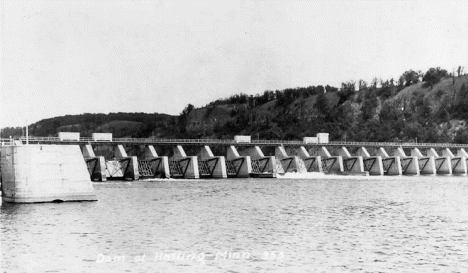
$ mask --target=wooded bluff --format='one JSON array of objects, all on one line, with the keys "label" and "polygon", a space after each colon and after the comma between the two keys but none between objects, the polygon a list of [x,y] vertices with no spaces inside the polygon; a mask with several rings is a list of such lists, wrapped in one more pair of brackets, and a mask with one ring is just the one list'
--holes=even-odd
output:
[{"label": "wooded bluff", "polygon": [[[343,82],[340,87],[324,86],[314,86],[265,91],[261,94],[253,95],[240,94],[214,101],[203,107],[197,108],[190,104],[177,116],[154,113],[121,113],[69,115],[42,120],[29,126],[30,136],[55,136],[61,131],[80,132],[83,137],[90,136],[94,132],[110,132],[116,137],[204,138],[232,139],[235,134],[251,135],[253,139],[268,139],[299,140],[306,136],[314,136],[319,132],[328,132],[332,141],[344,140],[348,141],[439,142],[468,143],[468,76],[461,67],[452,73],[440,68],[432,68],[425,72],[409,70],[403,73],[397,81],[374,79],[370,84],[362,80]],[[2,128],[2,138],[21,136],[25,132],[21,127],[13,128]]]}]

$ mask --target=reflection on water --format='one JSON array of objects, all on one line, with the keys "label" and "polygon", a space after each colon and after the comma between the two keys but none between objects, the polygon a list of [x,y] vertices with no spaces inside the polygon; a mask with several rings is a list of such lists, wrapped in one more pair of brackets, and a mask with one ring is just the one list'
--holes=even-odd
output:
[{"label": "reflection on water", "polygon": [[243,179],[213,180],[167,180],[148,182],[114,182],[94,184],[99,202],[32,204],[13,205],[4,203],[0,207],[1,240],[0,272],[248,272],[304,272],[308,271],[341,272],[357,271],[372,272],[416,271],[421,272],[437,270],[468,272],[468,178],[464,177],[331,177],[317,180]]}]

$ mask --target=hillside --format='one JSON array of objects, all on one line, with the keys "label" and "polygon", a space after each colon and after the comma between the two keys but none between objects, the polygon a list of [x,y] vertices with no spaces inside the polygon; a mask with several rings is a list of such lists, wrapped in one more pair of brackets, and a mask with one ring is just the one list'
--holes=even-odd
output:
[{"label": "hillside", "polygon": [[[381,81],[380,86],[374,85],[368,86],[363,81],[357,89],[354,82],[343,83],[341,88],[322,94],[311,93],[306,94],[302,88],[290,89],[286,98],[280,97],[288,93],[286,90],[273,92],[268,95],[247,96],[243,94],[193,110],[188,116],[187,136],[194,137],[232,138],[234,134],[245,134],[266,139],[299,139],[305,136],[312,136],[321,131],[329,132],[332,140],[363,141],[408,141],[431,142],[468,142],[466,122],[468,115],[468,74],[457,77],[444,77],[430,87],[425,81],[406,85],[404,81],[396,85],[393,80]],[[262,97],[270,97],[265,101]]]},{"label": "hillside", "polygon": [[[152,135],[157,137],[166,136],[174,126],[173,125],[176,121],[176,117],[164,114],[130,113],[91,114],[87,113],[80,115],[69,115],[45,119],[30,125],[29,128],[29,134],[32,136],[57,136],[57,133],[63,131],[80,132],[82,137],[89,137],[95,132],[110,132],[116,137],[146,137]],[[24,133],[21,128],[4,128],[2,132],[2,137],[16,136],[20,136]]]},{"label": "hillside", "polygon": [[[313,136],[320,132],[329,132],[331,140],[362,141],[390,141],[447,142],[468,143],[468,75],[460,73],[455,76],[440,68],[432,68],[425,73],[406,70],[398,80],[374,80],[369,84],[361,80],[357,82],[343,82],[340,88],[329,86],[313,86],[273,91],[269,90],[257,95],[238,94],[226,99],[219,99],[199,108],[188,105],[178,117],[163,114],[127,113],[93,114],[72,115],[42,120],[29,126],[30,134],[34,136],[56,136],[59,131],[70,131],[81,132],[82,136],[89,136],[94,132],[111,132],[116,137],[146,137],[153,136],[163,138],[215,138],[232,139],[234,135],[243,134],[262,139],[300,139],[305,136]],[[5,128],[1,137],[18,136],[22,134],[21,128]]]}]

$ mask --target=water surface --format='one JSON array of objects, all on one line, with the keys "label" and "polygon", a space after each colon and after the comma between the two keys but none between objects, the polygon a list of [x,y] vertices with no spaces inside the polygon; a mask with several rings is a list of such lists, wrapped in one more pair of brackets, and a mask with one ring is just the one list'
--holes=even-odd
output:
[{"label": "water surface", "polygon": [[430,271],[451,272],[468,272],[468,177],[440,177],[422,176],[417,177],[330,177],[313,180],[256,179],[200,180],[163,180],[148,182],[110,182],[93,184],[100,201],[93,202],[34,204],[2,204],[0,208],[1,246],[0,272],[312,272],[426,272]]}]

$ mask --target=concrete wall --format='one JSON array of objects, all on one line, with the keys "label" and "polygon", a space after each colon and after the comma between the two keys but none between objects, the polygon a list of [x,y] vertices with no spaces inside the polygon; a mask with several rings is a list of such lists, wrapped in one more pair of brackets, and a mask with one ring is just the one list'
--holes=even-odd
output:
[{"label": "concrete wall", "polygon": [[198,164],[198,160],[197,156],[187,156],[184,150],[181,145],[178,145],[173,148],[173,153],[174,155],[172,159],[175,160],[190,159],[188,163],[188,167],[184,178],[191,179],[195,179],[200,178]]},{"label": "concrete wall", "polygon": [[435,161],[436,170],[437,174],[452,174],[451,158],[447,156],[441,156],[436,152],[434,148],[429,148],[431,149],[427,149],[426,153],[429,157],[433,157]]},{"label": "concrete wall", "polygon": [[259,146],[252,146],[247,149],[246,152],[253,160],[264,158],[265,156],[263,152],[260,148]]},{"label": "concrete wall", "polygon": [[384,173],[384,174],[389,175],[402,175],[402,168],[401,161],[399,156],[389,156],[385,149],[383,147],[379,147],[376,152],[376,156],[380,156],[382,158],[382,162]]},{"label": "concrete wall", "polygon": [[123,146],[124,145],[118,144],[120,145],[115,145],[114,148],[114,156],[117,158],[124,158],[128,157],[128,156]]},{"label": "concrete wall", "polygon": [[92,181],[98,181],[103,182],[107,181],[106,162],[104,157],[102,156],[95,156],[94,150],[90,144],[86,144],[88,145],[83,145],[80,147],[85,161],[86,161],[90,175]]},{"label": "concrete wall", "polygon": [[90,159],[85,159],[86,163],[88,165],[88,169],[92,181],[98,181],[103,182],[107,181],[106,162],[104,157],[102,156],[98,156],[100,157],[88,158]]},{"label": "concrete wall", "polygon": [[390,175],[402,175],[403,173],[401,161],[400,157],[396,156],[391,156],[393,157],[382,158],[382,163],[384,170],[385,173],[383,174]]},{"label": "concrete wall", "polygon": [[457,156],[461,157],[465,157],[468,158],[468,154],[464,148],[460,148],[457,152]]},{"label": "concrete wall", "polygon": [[305,169],[308,172],[323,172],[322,165],[322,158],[319,156],[311,156],[304,146],[300,146],[296,151],[297,154],[300,159],[303,160]]},{"label": "concrete wall", "polygon": [[323,171],[327,173],[334,173],[339,174],[343,172],[344,172],[343,160],[341,156],[332,156],[329,151],[325,147],[321,147],[318,152],[318,154],[321,158],[322,159],[322,163]]},{"label": "concrete wall", "polygon": [[153,159],[159,157],[153,145],[146,145],[145,148],[144,152],[144,156],[143,159],[148,160]]},{"label": "concrete wall", "polygon": [[261,150],[259,146],[254,146],[247,149],[247,151],[248,155],[250,156],[252,160],[267,159],[268,157],[267,167],[266,165],[265,172],[271,173],[275,173],[277,172],[276,167],[276,160],[274,156],[265,156]]},{"label": "concrete wall", "polygon": [[169,158],[166,156],[159,156],[156,151],[153,145],[146,145],[145,148],[143,160],[152,161],[154,161],[154,164],[158,164],[155,170],[155,177],[166,178],[170,178]]},{"label": "concrete wall", "polygon": [[360,147],[357,152],[358,156],[361,156],[363,161],[364,167],[364,171],[368,171],[370,175],[384,175],[384,172],[382,158],[381,156],[371,156],[370,154],[365,147]]},{"label": "concrete wall", "polygon": [[26,146],[8,146],[2,147],[1,159],[2,181],[2,197],[5,202],[23,203],[42,202],[51,202],[55,200],[68,201],[93,201],[97,200],[89,175],[86,165],[78,145],[28,145]]},{"label": "concrete wall", "polygon": [[83,145],[80,147],[82,152],[83,157],[86,159],[90,158],[94,158],[96,157],[93,149],[91,145],[89,144],[85,145]]},{"label": "concrete wall", "polygon": [[404,151],[403,148],[399,147],[395,149],[394,150],[394,156],[398,156],[400,158],[402,173],[406,175],[418,175],[420,174],[419,161],[418,157],[414,156],[407,156]]},{"label": "concrete wall", "polygon": [[443,155],[449,156],[451,158],[452,170],[452,174],[461,175],[467,175],[467,165],[468,155],[464,149],[459,149],[457,152],[457,156],[454,156],[452,152],[447,148],[443,151]]},{"label": "concrete wall", "polygon": [[297,156],[289,156],[286,151],[284,147],[285,146],[278,146],[276,147],[275,148],[275,155],[277,162],[277,163],[281,164],[281,168],[283,169],[283,172],[296,172],[301,173],[306,172],[305,165],[301,158]]},{"label": "concrete wall", "polygon": [[381,156],[383,159],[388,158],[390,157],[386,151],[383,147],[379,147],[381,148],[378,148],[376,152],[376,156]]},{"label": "concrete wall", "polygon": [[199,160],[206,161],[211,161],[213,165],[212,176],[212,178],[227,178],[227,174],[225,157],[223,156],[214,156],[209,146],[205,145],[201,149],[197,156]]},{"label": "concrete wall", "polygon": [[368,158],[372,156],[370,154],[365,147],[360,147],[359,149],[358,147],[357,154],[358,156],[362,156],[364,158]]},{"label": "concrete wall", "polygon": [[228,146],[227,151],[226,160],[231,161],[231,162],[238,172],[236,177],[243,178],[249,178],[252,171],[251,159],[250,156],[240,156],[235,146]]},{"label": "concrete wall", "polygon": [[318,151],[318,155],[322,157],[323,158],[329,158],[333,156],[331,154],[326,147],[322,146],[323,147],[320,147]]},{"label": "concrete wall", "polygon": [[455,156],[449,148],[446,148],[442,150],[442,156],[447,157],[449,158],[451,162],[452,174],[457,175],[467,175],[467,168],[466,157],[462,156]]},{"label": "concrete wall", "polygon": [[433,156],[424,156],[418,148],[414,148],[412,149],[411,150],[411,155],[417,157],[418,159],[420,170],[420,174],[422,174],[435,175],[437,172],[436,168],[435,159]]},{"label": "concrete wall", "polygon": [[362,156],[352,156],[346,147],[342,147],[337,150],[337,155],[342,157],[344,171],[347,172],[354,174],[369,174],[364,172],[364,165]]}]

